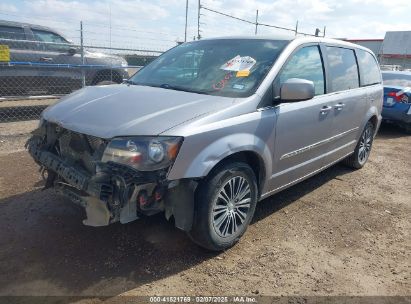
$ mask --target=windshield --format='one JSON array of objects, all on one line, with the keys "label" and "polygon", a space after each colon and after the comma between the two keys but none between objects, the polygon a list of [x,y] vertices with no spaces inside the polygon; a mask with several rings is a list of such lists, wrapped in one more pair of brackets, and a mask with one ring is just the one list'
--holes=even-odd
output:
[{"label": "windshield", "polygon": [[384,85],[388,85],[406,87],[411,87],[411,74],[391,73],[382,73],[383,79],[383,83]]},{"label": "windshield", "polygon": [[243,39],[217,39],[215,40],[205,40],[185,43],[170,50],[142,69],[128,81],[132,84],[152,86],[212,95],[231,97],[246,97],[252,95],[266,75],[282,50],[289,41],[277,40]]}]

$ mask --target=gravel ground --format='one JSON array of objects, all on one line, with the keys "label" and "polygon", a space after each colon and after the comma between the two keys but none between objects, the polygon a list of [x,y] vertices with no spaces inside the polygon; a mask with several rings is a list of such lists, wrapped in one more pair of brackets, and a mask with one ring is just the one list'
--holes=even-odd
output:
[{"label": "gravel ground", "polygon": [[10,107],[29,106],[48,105],[50,105],[58,100],[59,99],[22,99],[20,100],[10,100],[0,101],[0,108],[5,107]]},{"label": "gravel ground", "polygon": [[30,120],[32,121],[12,122],[4,123],[0,123],[0,156],[9,154],[11,152],[25,151],[24,145],[28,138],[29,133],[36,128],[38,124],[38,120]]},{"label": "gravel ground", "polygon": [[362,295],[385,296],[400,295],[411,296],[411,239],[410,235],[411,219],[410,177],[411,173],[411,138],[392,126],[383,126],[375,142],[369,162],[362,170],[353,171],[341,165],[334,166],[312,178],[261,202],[257,207],[254,221],[238,245],[220,254],[207,252],[193,244],[185,235],[161,216],[146,218],[127,225],[115,224],[107,227],[95,228],[83,226],[81,222],[85,215],[82,210],[49,190],[41,191],[42,183],[36,166],[21,146],[27,137],[26,133],[35,126],[35,122],[26,122],[21,125],[11,125],[18,136],[10,134],[10,128],[0,124],[0,169],[0,295],[83,295],[87,296],[138,295],[278,295]]}]

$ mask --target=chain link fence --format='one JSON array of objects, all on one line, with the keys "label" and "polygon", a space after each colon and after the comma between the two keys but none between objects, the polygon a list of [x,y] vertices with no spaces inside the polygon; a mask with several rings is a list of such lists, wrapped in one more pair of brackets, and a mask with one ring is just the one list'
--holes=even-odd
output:
[{"label": "chain link fence", "polygon": [[88,25],[85,29],[81,21],[78,32],[77,43],[70,42],[64,35],[52,28],[9,21],[0,21],[0,123],[13,121],[37,119],[42,111],[50,104],[62,96],[86,86],[121,83],[130,77],[142,67],[153,60],[164,51],[177,43],[173,42],[161,48],[152,49],[128,47],[119,41],[131,42],[126,30],[116,29],[117,33],[111,28],[107,31],[93,31],[93,27],[98,29],[99,25]]},{"label": "chain link fence", "polygon": [[[99,18],[93,19],[105,21],[73,21],[55,17],[37,18],[39,23],[50,25],[49,27],[22,22],[4,21],[0,20],[0,122],[37,119],[42,111],[52,102],[63,96],[86,86],[120,83],[129,78],[141,68],[165,51],[176,45],[178,38],[170,38],[178,34],[162,27],[163,33],[152,25],[153,31],[133,28],[112,17],[110,8],[108,14],[99,14]],[[218,29],[217,34],[211,30],[208,34],[212,36],[232,33],[240,26],[254,33],[278,31],[287,31],[296,35],[325,35],[325,27],[321,32],[318,28],[313,34],[302,33],[303,29],[297,22],[295,27],[284,27],[260,22],[258,10],[255,17],[240,18],[211,8],[205,3],[198,2],[198,6],[189,7],[197,12],[197,39],[200,39],[201,25],[211,29]],[[16,20],[32,20],[29,15],[0,11],[0,17],[3,15]],[[90,10],[84,13],[91,14],[95,13]]]}]

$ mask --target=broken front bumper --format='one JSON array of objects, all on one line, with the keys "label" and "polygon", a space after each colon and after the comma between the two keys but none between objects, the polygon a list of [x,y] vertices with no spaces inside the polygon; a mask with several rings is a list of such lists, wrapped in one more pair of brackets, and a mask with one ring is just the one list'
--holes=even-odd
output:
[{"label": "broken front bumper", "polygon": [[[137,219],[143,215],[151,215],[165,210],[166,218],[174,216],[176,225],[180,229],[187,230],[191,228],[194,205],[194,194],[196,183],[189,180],[184,180],[169,182],[166,178],[167,170],[161,170],[150,172],[138,171],[127,166],[112,162],[103,163],[94,155],[98,152],[98,148],[86,155],[88,151],[83,151],[80,158],[73,160],[70,156],[75,155],[75,151],[61,155],[67,147],[62,147],[58,140],[72,131],[58,130],[59,135],[53,131],[57,127],[43,126],[34,132],[33,136],[27,143],[26,147],[33,158],[41,167],[46,183],[46,188],[54,187],[58,193],[62,194],[75,203],[85,208],[87,218],[82,223],[92,226],[103,226],[116,222],[127,223]],[[73,139],[68,139],[68,146],[77,148],[82,146],[77,141],[87,140],[86,135],[73,134]],[[94,159],[93,166],[84,161]]]},{"label": "broken front bumper", "polygon": [[[87,219],[82,222],[86,225],[95,226],[103,226],[113,222],[119,221],[125,223],[132,221],[138,218],[136,193],[142,190],[149,190],[154,189],[157,185],[156,179],[148,174],[137,174],[137,172],[133,172],[133,181],[132,190],[129,185],[119,185],[124,179],[124,173],[129,170],[116,164],[101,164],[104,168],[100,172],[93,176],[88,174],[83,170],[77,167],[69,165],[67,162],[51,152],[42,150],[33,145],[28,145],[29,152],[37,163],[48,173],[46,183],[49,188],[51,182],[58,192],[64,195],[77,204],[85,208],[87,215]],[[130,197],[124,197],[126,191],[130,193]],[[152,206],[151,211],[155,211]]]}]

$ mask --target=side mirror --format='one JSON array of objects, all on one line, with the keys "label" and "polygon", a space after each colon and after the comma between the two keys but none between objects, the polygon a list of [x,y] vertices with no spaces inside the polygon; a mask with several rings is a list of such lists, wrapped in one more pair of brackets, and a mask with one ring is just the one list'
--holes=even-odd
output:
[{"label": "side mirror", "polygon": [[75,47],[70,47],[68,50],[68,54],[70,55],[74,55],[77,53],[78,49]]},{"label": "side mirror", "polygon": [[280,97],[282,101],[291,102],[301,101],[308,100],[313,98],[315,93],[314,84],[313,82],[308,80],[296,78],[290,78],[281,85],[280,92]]}]

